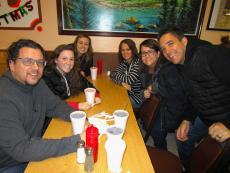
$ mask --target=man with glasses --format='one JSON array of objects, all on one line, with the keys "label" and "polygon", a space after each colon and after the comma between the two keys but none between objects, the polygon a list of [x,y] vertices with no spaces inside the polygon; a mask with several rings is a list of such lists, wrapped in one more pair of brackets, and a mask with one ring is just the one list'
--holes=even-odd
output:
[{"label": "man with glasses", "polygon": [[44,59],[45,53],[42,47],[37,43],[31,40],[26,40],[22,39],[12,44],[8,50],[8,60],[9,69],[0,80],[0,150],[0,172],[8,173],[13,172],[23,172],[26,166],[29,161],[37,161],[52,157],[60,156],[72,152],[76,151],[76,143],[80,140],[80,136],[76,135],[59,139],[42,139],[41,136],[43,124],[44,124],[45,116],[53,117],[54,116],[69,121],[69,115],[73,110],[63,101],[52,93],[41,78],[42,76],[44,67],[46,63]]}]

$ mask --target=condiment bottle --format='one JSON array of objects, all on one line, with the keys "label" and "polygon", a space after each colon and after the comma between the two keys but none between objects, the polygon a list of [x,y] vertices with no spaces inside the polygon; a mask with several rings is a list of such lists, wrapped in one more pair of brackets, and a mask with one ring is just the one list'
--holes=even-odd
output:
[{"label": "condiment bottle", "polygon": [[98,153],[98,128],[97,128],[92,125],[90,125],[86,130],[86,147],[89,148],[89,147],[93,148],[94,163],[98,162],[97,161]]},{"label": "condiment bottle", "polygon": [[93,148],[89,147],[91,148],[86,148],[85,150],[86,156],[85,160],[84,169],[86,172],[92,172],[94,167],[93,151]]},{"label": "condiment bottle", "polygon": [[98,74],[102,74],[102,59],[100,57],[97,61]]},{"label": "condiment bottle", "polygon": [[85,142],[82,140],[81,140],[77,142],[77,162],[81,164],[85,162],[85,156],[86,158],[85,151]]}]

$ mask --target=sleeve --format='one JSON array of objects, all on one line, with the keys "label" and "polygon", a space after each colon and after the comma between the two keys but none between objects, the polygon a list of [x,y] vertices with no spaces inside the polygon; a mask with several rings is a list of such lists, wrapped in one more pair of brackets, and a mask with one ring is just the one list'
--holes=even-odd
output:
[{"label": "sleeve", "polygon": [[124,82],[126,82],[126,74],[127,76],[126,72],[127,70],[123,67],[125,66],[123,62],[119,64],[114,71],[111,72],[110,76],[111,80],[115,82],[116,84],[120,84]]},{"label": "sleeve", "polygon": [[214,47],[213,51],[208,52],[209,57],[207,57],[208,62],[213,72],[217,77],[217,78],[225,84],[230,87],[230,75],[229,71],[230,63],[230,49],[228,49],[224,47],[220,46],[215,46],[217,47]]},{"label": "sleeve", "polygon": [[43,78],[45,82],[49,88],[54,94],[58,96],[62,99],[64,99],[68,98],[68,96],[66,91],[65,82],[64,84],[58,76],[44,74],[43,77]]},{"label": "sleeve", "polygon": [[70,121],[70,119],[69,115],[74,109],[69,106],[65,101],[61,99],[57,96],[53,94],[45,84],[43,80],[41,80],[41,86],[40,90],[44,93],[40,93],[46,96],[43,101],[46,105],[47,110],[46,111],[46,116],[51,117],[57,117],[62,119],[66,121]]},{"label": "sleeve", "polygon": [[98,96],[100,92],[99,91],[97,88],[84,77],[80,74],[81,88],[81,92],[84,92],[84,89],[89,88],[95,88],[97,91]]},{"label": "sleeve", "polygon": [[[76,147],[76,142],[81,139],[79,135],[61,138],[62,139],[43,139],[40,137],[31,137],[31,134],[28,134],[27,131],[22,123],[21,117],[16,105],[10,101],[5,99],[0,99],[0,109],[5,111],[0,111],[0,146],[1,150],[15,160],[20,161],[18,162],[38,161],[53,157],[64,155],[71,152],[75,152],[77,148]],[[34,131],[38,130],[36,125],[33,127]]]},{"label": "sleeve", "polygon": [[[91,72],[90,73],[90,69],[93,65],[93,57],[91,57],[90,56],[89,61],[83,61],[83,64],[81,65],[82,71],[86,74],[84,75],[89,76]],[[83,58],[85,58],[84,56]]]},{"label": "sleeve", "polygon": [[135,63],[131,66],[128,74],[127,75],[127,83],[130,85],[134,84],[138,82],[139,84],[140,80],[139,67],[139,63],[137,62]]}]

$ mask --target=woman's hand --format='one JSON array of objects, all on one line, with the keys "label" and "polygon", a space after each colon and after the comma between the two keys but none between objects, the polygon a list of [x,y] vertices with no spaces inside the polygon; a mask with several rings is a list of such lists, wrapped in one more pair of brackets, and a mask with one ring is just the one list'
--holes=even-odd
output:
[{"label": "woman's hand", "polygon": [[84,78],[85,76],[85,75],[84,71],[80,71],[80,73]]},{"label": "woman's hand", "polygon": [[101,98],[99,97],[95,97],[95,104],[97,104],[101,103]]},{"label": "woman's hand", "polygon": [[145,99],[150,98],[151,94],[151,92],[147,89],[145,90],[144,91],[144,98],[147,98]]},{"label": "woman's hand", "polygon": [[180,125],[178,129],[177,130],[176,135],[177,139],[181,141],[185,141],[188,140],[188,135],[187,137],[190,127],[190,122],[186,120],[183,120]]},{"label": "woman's hand", "polygon": [[90,103],[86,102],[81,102],[83,103],[79,103],[79,110],[89,110],[92,106]]},{"label": "woman's hand", "polygon": [[129,91],[131,91],[131,86],[128,84],[123,82],[121,83],[123,87],[124,87]]}]

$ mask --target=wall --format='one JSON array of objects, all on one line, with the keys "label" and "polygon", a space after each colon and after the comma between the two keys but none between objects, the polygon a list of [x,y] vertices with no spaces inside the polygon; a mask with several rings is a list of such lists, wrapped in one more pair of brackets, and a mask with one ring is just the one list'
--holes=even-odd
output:
[{"label": "wall", "polygon": [[[60,44],[73,42],[75,36],[64,36],[58,35],[57,20],[56,4],[56,0],[40,0],[41,4],[42,20],[43,20],[41,24],[38,25],[43,28],[43,32],[39,32],[36,30],[0,30],[0,49],[6,49],[14,41],[20,38],[29,38],[34,40],[40,43],[47,50],[53,50],[56,46]],[[119,42],[125,38],[121,37],[101,37],[91,36],[92,40],[93,46],[95,52],[117,52]],[[208,40],[218,45],[221,36],[226,35],[230,35],[230,32],[223,32],[206,30],[207,22],[210,10],[212,0],[208,0],[207,7],[205,15],[204,20],[201,36],[202,39]],[[137,44],[137,46],[145,39],[143,38],[133,38]]]}]

